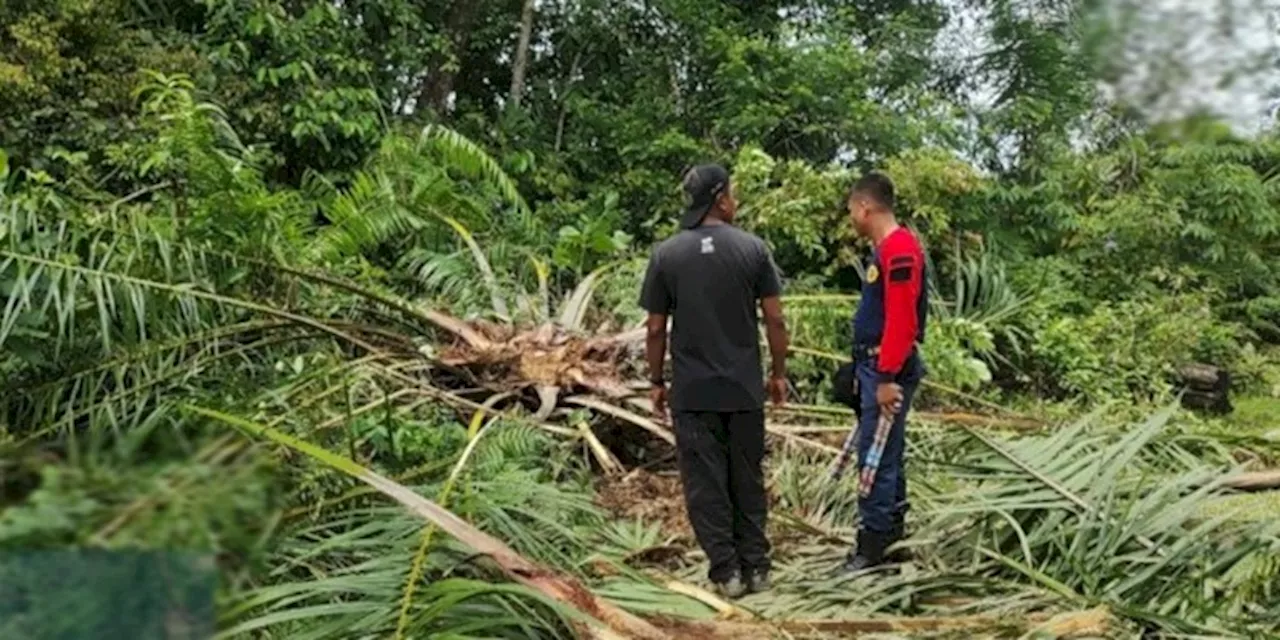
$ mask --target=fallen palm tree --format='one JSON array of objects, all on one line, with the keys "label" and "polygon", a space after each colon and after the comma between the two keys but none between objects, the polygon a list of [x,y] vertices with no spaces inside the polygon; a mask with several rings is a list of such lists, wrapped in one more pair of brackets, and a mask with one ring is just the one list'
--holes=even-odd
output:
[{"label": "fallen palm tree", "polygon": [[[1103,608],[1085,611],[1056,614],[1032,614],[1025,616],[1006,616],[992,615],[887,617],[834,620],[789,620],[774,622],[770,626],[787,634],[851,637],[882,634],[905,634],[909,636],[942,633],[1027,633],[1035,637],[1059,639],[1091,637],[1106,637],[1110,630],[1110,614]],[[759,625],[726,622],[697,625],[723,635],[733,634],[740,637],[758,633]]]},{"label": "fallen palm tree", "polygon": [[663,640],[690,637],[727,640],[766,639],[796,635],[845,636],[878,633],[970,632],[1032,629],[1056,638],[1074,637],[1084,629],[1091,633],[1105,633],[1108,617],[1104,610],[1052,615],[1034,614],[1017,618],[987,615],[892,617],[827,620],[761,620],[701,590],[677,581],[665,581],[664,588],[708,604],[734,620],[699,622],[658,616],[649,621],[627,612],[593,594],[581,582],[525,558],[502,542],[406,487],[351,460],[261,424],[207,409],[191,408],[195,413],[230,425],[298,452],[367,484],[473,550],[491,559],[511,580],[543,594],[581,614],[577,630],[586,637],[601,639]]},{"label": "fallen palm tree", "polygon": [[438,505],[390,479],[347,459],[266,426],[222,413],[194,407],[196,413],[218,420],[301,453],[369,485],[481,554],[492,558],[511,579],[532,588],[589,616],[603,629],[591,628],[590,636],[604,639],[620,636],[642,640],[666,640],[671,636],[649,623],[599,599],[578,582],[525,559],[501,541],[479,530]]},{"label": "fallen palm tree", "polygon": [[[376,414],[411,415],[424,406],[445,404],[473,415],[472,428],[485,416],[502,417],[561,436],[591,441],[594,425],[582,412],[633,423],[667,443],[671,436],[630,393],[625,367],[636,333],[585,332],[585,295],[573,294],[557,319],[521,324],[514,321],[465,320],[347,284],[335,287],[353,294],[357,303],[400,312],[407,328],[358,316],[333,318],[358,305],[344,298],[340,309],[274,303],[270,297],[244,299],[158,273],[133,274],[129,269],[147,266],[145,251],[129,256],[92,255],[95,261],[76,263],[59,255],[33,255],[25,250],[4,251],[0,258],[30,267],[29,278],[16,283],[5,325],[14,326],[25,312],[47,309],[60,320],[73,317],[88,292],[101,299],[103,318],[155,315],[154,326],[179,325],[191,307],[234,311],[214,320],[243,324],[243,314],[261,314],[275,320],[232,332],[190,334],[175,347],[156,347],[172,357],[154,376],[148,366],[127,365],[100,385],[87,368],[64,380],[68,395],[48,394],[63,419],[39,423],[43,429],[71,433],[98,414],[105,423],[142,412],[167,389],[182,389],[196,374],[177,374],[179,367],[226,374],[214,366],[285,338],[316,341],[325,347],[313,349],[338,372],[301,396],[290,388],[245,405],[248,414],[273,406],[318,429],[313,433],[359,451],[366,441],[351,433],[359,420]],[[966,430],[921,430],[911,446],[939,453],[929,464],[957,464],[939,477],[950,496],[936,490],[922,494],[917,542],[928,552],[928,589],[954,594],[959,575],[980,574],[980,587],[1002,597],[1015,588],[1044,594],[1034,604],[1084,608],[1107,603],[1122,617],[1156,627],[1189,632],[1218,632],[1245,627],[1250,616],[1266,620],[1258,603],[1275,571],[1255,558],[1266,552],[1265,539],[1250,538],[1223,550],[1209,537],[1225,520],[1196,521],[1187,515],[1220,491],[1205,481],[1214,473],[1178,466],[1197,458],[1173,443],[1150,446],[1162,426],[1156,421],[1121,439],[1080,426],[1006,442]],[[574,620],[597,637],[668,637],[707,624],[707,633],[723,633],[715,624],[643,618],[592,594],[561,565],[528,561],[496,536],[472,537],[477,528],[399,485],[358,465],[344,469],[498,563],[504,574],[540,596],[587,615]],[[807,578],[792,591],[780,586],[778,610],[758,616],[765,619],[841,617],[883,625],[888,613],[906,613],[920,584],[886,581],[880,594]],[[788,486],[804,490],[796,504],[820,492],[827,504],[804,510],[811,522],[851,512],[847,488],[816,483],[817,473],[795,473]],[[276,602],[290,603],[290,589],[314,588],[316,615],[374,607],[396,597],[325,603],[322,596],[353,591],[348,583],[334,586],[330,575],[317,575],[307,585],[279,587]],[[831,453],[831,448],[802,434],[806,424],[771,423],[770,431],[817,459]],[[1237,608],[1217,619],[1180,620],[1169,611],[1199,612],[1223,598]],[[986,610],[949,616],[921,616],[982,624]],[[536,415],[500,406],[515,399],[536,402]],[[1230,582],[1207,591],[1201,586],[1225,566]],[[402,584],[403,577],[390,571],[367,580],[378,585]],[[570,426],[545,422],[564,409],[588,409],[571,415]],[[793,407],[791,414],[841,415],[820,407]],[[328,346],[334,342],[354,348],[361,357],[346,358]],[[343,525],[360,529],[379,525],[366,515]],[[308,275],[300,280],[335,286],[336,278]],[[122,523],[154,501],[127,506]],[[787,623],[761,622],[751,628],[762,633]],[[126,525],[111,523],[101,529],[105,539]],[[1143,485],[1143,478],[1172,478],[1163,486]],[[223,460],[217,446],[198,460]],[[280,569],[310,568],[306,557]],[[591,443],[594,454],[605,460],[611,453]],[[444,572],[425,590],[451,579]],[[1185,537],[1203,533],[1210,542]],[[96,394],[81,402],[85,388]],[[467,594],[483,588],[467,583]]]},{"label": "fallen palm tree", "polygon": [[[589,274],[566,296],[556,317],[548,317],[550,306],[549,293],[543,288],[543,322],[532,328],[521,329],[510,322],[466,321],[436,310],[425,310],[389,294],[381,293],[331,275],[254,260],[258,265],[336,288],[384,306],[449,336],[442,348],[431,342],[419,350],[424,356],[443,365],[466,370],[488,389],[496,393],[535,389],[540,401],[537,418],[544,419],[552,413],[562,390],[588,391],[614,400],[630,395],[631,391],[620,374],[628,351],[643,337],[643,330],[601,335],[588,335],[583,330],[591,299],[602,278],[615,265],[609,265]],[[492,269],[468,232],[454,222],[454,227],[473,249],[472,253],[484,272],[491,274]],[[485,278],[494,300],[502,300],[500,292],[490,278]]]},{"label": "fallen palm tree", "polygon": [[[190,263],[221,261],[233,268],[249,264],[266,272],[341,290],[366,303],[392,312],[408,324],[400,332],[373,323],[323,317],[193,286],[119,271],[113,264],[147,265],[137,254],[102,254],[91,266],[64,262],[57,257],[3,251],[0,256],[47,272],[56,286],[49,288],[46,299],[26,296],[8,312],[12,316],[47,305],[61,306],[73,298],[76,289],[121,289],[120,301],[140,305],[151,293],[169,297],[181,306],[199,302],[269,316],[277,322],[263,326],[256,336],[303,329],[315,336],[327,336],[377,361],[371,364],[385,373],[392,368],[397,383],[434,391],[437,397],[464,408],[500,413],[499,402],[523,399],[537,407],[531,418],[541,424],[565,406],[581,407],[640,427],[668,443],[675,442],[670,432],[646,416],[625,408],[629,403],[651,414],[628,375],[644,330],[594,334],[586,330],[588,310],[595,291],[614,264],[591,272],[565,297],[553,317],[549,290],[542,285],[534,324],[517,325],[510,316],[508,303],[494,304],[498,320],[465,320],[441,311],[422,308],[397,296],[326,273],[179,244],[142,237],[143,249],[181,255]],[[1025,429],[1038,428],[1039,422],[1021,417],[997,418],[960,413],[938,414],[919,413],[918,418],[949,423]],[[464,228],[450,220],[451,225],[468,246],[494,301],[506,300],[482,251]],[[463,386],[483,392],[486,397],[474,400],[429,381],[425,376],[432,372],[455,376]],[[616,468],[588,428],[576,424],[571,430],[587,440],[602,467]],[[835,407],[801,406],[788,407],[786,411],[801,417],[812,414],[850,415]],[[367,403],[360,412],[373,411],[395,398],[380,398]],[[805,444],[799,433],[776,429],[778,435]],[[91,234],[117,236],[111,229],[93,228]],[[123,308],[120,312],[142,314],[146,310]]]},{"label": "fallen palm tree", "polygon": [[[286,266],[257,262],[262,266],[338,288],[387,307],[443,332],[449,338],[444,346],[423,347],[423,353],[440,364],[468,371],[475,382],[494,393],[534,391],[539,402],[535,418],[543,421],[555,411],[563,397],[577,395],[568,401],[640,426],[670,442],[663,429],[655,429],[651,420],[622,408],[623,400],[651,411],[644,399],[634,397],[641,385],[623,375],[644,336],[644,328],[608,334],[593,334],[586,331],[586,321],[593,293],[616,263],[591,271],[564,299],[556,316],[551,315],[552,302],[544,281],[538,292],[540,323],[522,328],[513,323],[505,295],[493,275],[494,271],[472,234],[455,220],[446,220],[467,247],[493,302],[491,311],[501,322],[478,320],[469,322],[436,310],[422,310],[408,302],[326,274]],[[1044,428],[1045,422],[1017,414],[997,417],[960,412],[918,412],[914,415],[921,420],[985,427],[1030,430]],[[1007,409],[928,379],[927,386],[1007,414]],[[785,410],[802,414],[814,412],[848,416],[853,414],[840,407],[799,405]],[[838,354],[792,345],[791,352],[834,361],[842,360]]]}]

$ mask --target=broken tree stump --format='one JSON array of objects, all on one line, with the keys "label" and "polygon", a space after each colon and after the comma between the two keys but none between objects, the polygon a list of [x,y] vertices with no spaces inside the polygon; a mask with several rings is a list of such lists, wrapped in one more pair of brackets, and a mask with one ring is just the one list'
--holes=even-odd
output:
[{"label": "broken tree stump", "polygon": [[1182,404],[1185,408],[1223,415],[1231,413],[1233,409],[1229,398],[1231,382],[1229,373],[1224,369],[1212,365],[1200,363],[1193,363],[1181,367],[1178,372],[1179,384],[1182,390]]}]

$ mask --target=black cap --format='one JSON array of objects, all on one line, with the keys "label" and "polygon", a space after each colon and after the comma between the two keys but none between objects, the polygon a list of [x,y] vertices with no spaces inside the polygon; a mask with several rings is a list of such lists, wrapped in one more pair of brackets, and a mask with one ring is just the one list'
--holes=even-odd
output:
[{"label": "black cap", "polygon": [[729,186],[729,172],[723,167],[716,164],[695,166],[684,175],[683,184],[686,197],[686,208],[681,218],[681,227],[687,229],[695,228],[699,225],[715,203],[721,194],[725,193]]}]

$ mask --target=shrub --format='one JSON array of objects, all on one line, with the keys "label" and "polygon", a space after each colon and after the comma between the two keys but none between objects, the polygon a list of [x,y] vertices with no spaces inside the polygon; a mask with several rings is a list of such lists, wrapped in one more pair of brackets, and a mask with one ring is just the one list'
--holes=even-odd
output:
[{"label": "shrub", "polygon": [[1155,400],[1168,395],[1174,389],[1170,383],[1178,365],[1193,361],[1204,361],[1229,368],[1238,363],[1241,351],[1239,326],[1218,321],[1204,295],[1183,295],[1113,303],[1101,303],[1084,315],[1062,315],[1051,309],[1040,309],[1031,321],[1033,339],[1023,368],[1033,385],[1043,392],[1057,396],[1083,396],[1097,400],[1112,398]]}]

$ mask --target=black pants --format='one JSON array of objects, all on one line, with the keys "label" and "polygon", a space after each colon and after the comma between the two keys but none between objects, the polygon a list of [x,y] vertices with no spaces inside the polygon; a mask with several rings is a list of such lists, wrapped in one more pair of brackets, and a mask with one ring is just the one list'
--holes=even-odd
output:
[{"label": "black pants", "polygon": [[737,570],[745,572],[770,569],[770,545],[766,535],[767,503],[762,471],[762,464],[765,448],[764,410],[742,412],[676,412],[673,417],[676,429],[678,458],[687,512],[699,544],[709,559],[708,577],[714,582],[724,582]]}]

